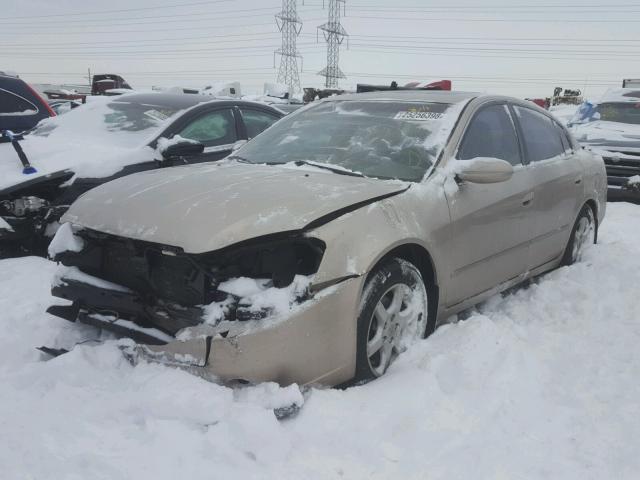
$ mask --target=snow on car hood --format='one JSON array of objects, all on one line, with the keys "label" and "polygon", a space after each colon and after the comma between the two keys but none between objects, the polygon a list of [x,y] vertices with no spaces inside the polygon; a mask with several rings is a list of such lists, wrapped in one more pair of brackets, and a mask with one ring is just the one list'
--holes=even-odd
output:
[{"label": "snow on car hood", "polygon": [[11,143],[0,143],[0,190],[63,170],[71,170],[80,177],[91,178],[99,178],[113,175],[127,165],[153,160],[155,151],[146,145],[153,136],[166,122],[157,121],[158,126],[138,131],[117,130],[105,123],[105,116],[114,113],[107,104],[114,97],[106,97],[81,106],[63,115],[46,119],[39,123],[34,133],[27,134],[20,143],[31,164],[37,169],[37,173],[26,175],[22,173],[22,165]]},{"label": "snow on car hood", "polygon": [[622,142],[637,143],[640,147],[640,125],[622,123],[606,121],[595,121],[583,124],[576,125],[571,129],[575,137],[580,143],[592,143],[605,144],[609,142]]},{"label": "snow on car hood", "polygon": [[380,196],[402,191],[408,187],[405,183],[364,178],[278,166],[239,164],[231,161],[220,164],[204,164],[150,171],[121,178],[87,192],[74,203],[62,220],[110,234],[179,247],[190,253],[200,253],[216,250],[240,241],[274,233],[301,229],[314,220],[345,207]]}]

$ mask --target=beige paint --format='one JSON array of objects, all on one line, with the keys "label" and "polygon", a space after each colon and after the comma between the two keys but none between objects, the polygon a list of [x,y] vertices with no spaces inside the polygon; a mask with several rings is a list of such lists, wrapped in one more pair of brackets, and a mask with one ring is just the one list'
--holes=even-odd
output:
[{"label": "beige paint", "polygon": [[[596,203],[598,222],[603,220],[606,197],[606,175],[601,157],[577,149],[557,159],[515,167],[509,179],[500,183],[455,183],[455,155],[465,127],[478,109],[490,102],[511,102],[537,109],[534,105],[510,98],[482,96],[472,100],[462,114],[437,166],[421,184],[412,184],[408,191],[363,207],[305,233],[326,242],[327,248],[313,283],[317,284],[350,275],[357,277],[323,291],[288,317],[277,321],[265,320],[263,326],[222,336],[215,327],[200,329],[200,338],[147,349],[162,352],[169,361],[189,369],[201,369],[225,381],[236,380],[339,384],[352,378],[355,369],[356,325],[361,292],[367,275],[384,255],[400,245],[415,244],[425,249],[432,258],[439,292],[437,322],[527,278],[558,266],[580,207],[590,200]],[[71,208],[65,220],[110,233],[179,246],[192,253],[210,250],[269,233],[298,229],[319,216],[355,202],[398,190],[403,184],[276,167],[237,165],[233,166],[195,166],[130,176],[89,192]],[[260,215],[281,207],[289,214],[275,216],[272,222],[259,222]],[[209,358],[205,358],[205,335],[213,337]],[[114,210],[105,213],[103,205],[109,199]],[[190,206],[194,199],[202,201],[195,213]],[[176,355],[191,352],[196,362]],[[219,204],[223,203],[227,211],[220,213]],[[386,98],[395,98],[393,93],[385,92]],[[428,94],[419,94],[427,102]]]}]

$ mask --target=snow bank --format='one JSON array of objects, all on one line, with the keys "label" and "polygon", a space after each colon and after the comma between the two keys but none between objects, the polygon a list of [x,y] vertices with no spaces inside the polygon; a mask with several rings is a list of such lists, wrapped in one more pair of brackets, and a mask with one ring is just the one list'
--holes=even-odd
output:
[{"label": "snow bank", "polygon": [[79,252],[84,248],[84,240],[74,234],[71,224],[67,222],[58,228],[56,233],[48,247],[48,251],[49,257],[54,258],[59,254],[66,251]]},{"label": "snow bank", "polygon": [[[297,300],[305,294],[312,280],[311,276],[296,275],[292,283],[284,288],[275,288],[270,279],[257,279],[242,277],[231,279],[220,284],[217,289],[239,298],[239,305],[243,306],[246,311],[254,313],[269,312],[272,317],[285,317],[291,312],[295,305]],[[205,307],[205,322],[213,326],[223,320],[226,312],[232,302],[229,298],[220,302],[213,302]]]},{"label": "snow bank", "polygon": [[598,245],[585,252],[585,260],[570,268],[561,268],[506,296],[497,296],[459,322],[445,326],[407,351],[381,380],[346,390],[311,390],[298,417],[277,422],[271,408],[302,400],[296,389],[267,384],[232,390],[165,366],[142,363],[134,367],[124,360],[115,341],[83,344],[68,354],[47,362],[32,346],[66,347],[84,339],[99,339],[95,330],[48,316],[43,310],[52,300],[48,292],[55,265],[39,258],[0,260],[0,385],[0,462],[3,478],[175,479],[246,478],[361,479],[415,478],[444,479],[524,478],[529,479],[635,479],[640,468],[637,446],[640,435],[640,348],[640,306],[637,295],[640,272],[640,207],[627,204],[609,204]]}]

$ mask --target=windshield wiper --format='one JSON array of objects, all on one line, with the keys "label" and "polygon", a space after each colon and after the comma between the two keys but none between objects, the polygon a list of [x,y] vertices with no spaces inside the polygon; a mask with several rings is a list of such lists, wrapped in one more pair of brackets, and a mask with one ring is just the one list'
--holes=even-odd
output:
[{"label": "windshield wiper", "polygon": [[361,173],[357,172],[340,168],[332,167],[324,163],[317,163],[312,161],[304,160],[297,160],[292,163],[298,166],[306,165],[315,167],[323,169],[339,174],[343,175],[361,177],[366,177]]},{"label": "windshield wiper", "polygon": [[228,160],[235,160],[242,163],[246,163],[251,164],[252,162],[247,159],[241,156],[237,155],[232,155],[225,158]]}]

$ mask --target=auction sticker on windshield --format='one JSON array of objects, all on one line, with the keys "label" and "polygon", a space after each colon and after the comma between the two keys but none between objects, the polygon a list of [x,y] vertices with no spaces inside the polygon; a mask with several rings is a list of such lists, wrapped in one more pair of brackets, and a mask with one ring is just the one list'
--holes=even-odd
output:
[{"label": "auction sticker on windshield", "polygon": [[443,117],[443,113],[439,112],[421,111],[399,111],[394,117],[394,119],[409,120],[429,121],[432,120],[439,120]]}]

